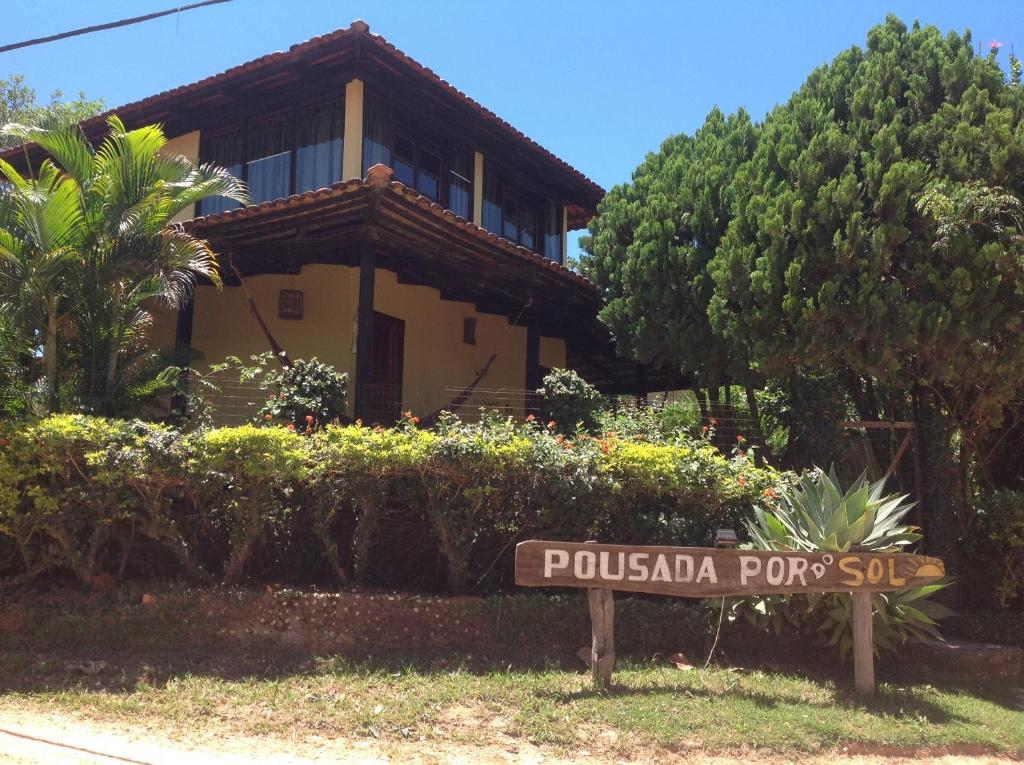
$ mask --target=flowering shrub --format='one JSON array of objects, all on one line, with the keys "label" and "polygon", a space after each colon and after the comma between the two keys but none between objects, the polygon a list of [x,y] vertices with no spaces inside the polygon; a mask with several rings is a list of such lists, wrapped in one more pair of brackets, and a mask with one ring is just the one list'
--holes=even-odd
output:
[{"label": "flowering shrub", "polygon": [[537,390],[541,411],[546,421],[553,421],[560,432],[567,435],[574,434],[579,430],[591,433],[596,432],[599,426],[601,413],[605,403],[599,391],[587,382],[574,371],[565,369],[554,369],[544,377],[541,388]]},{"label": "flowering shrub", "polygon": [[769,506],[784,475],[754,466],[742,453],[730,459],[702,441],[679,436],[669,440],[615,434],[565,436],[538,419],[521,423],[493,415],[470,424],[448,416],[432,429],[418,428],[411,413],[397,429],[329,425],[306,438],[284,427],[247,426],[213,429],[186,436],[164,427],[81,416],[56,416],[0,434],[0,553],[5,542],[18,550],[16,565],[0,571],[6,582],[24,581],[56,567],[72,571],[85,582],[98,574],[130,573],[139,560],[132,541],[139,536],[177,562],[180,573],[196,577],[207,570],[234,582],[252,576],[255,553],[272,548],[279,575],[295,577],[295,561],[281,551],[300,549],[308,557],[308,540],[321,541],[319,571],[330,570],[339,578],[366,579],[372,572],[368,564],[384,514],[423,524],[430,546],[445,562],[449,587],[459,590],[494,570],[499,581],[510,572],[514,543],[528,537],[706,545],[719,525],[736,527],[758,507]]},{"label": "flowering shrub", "polygon": [[288,428],[263,428],[245,425],[211,430],[192,437],[187,465],[195,494],[206,511],[205,520],[226,532],[229,546],[224,571],[224,580],[233,584],[243,580],[245,565],[257,545],[263,542],[270,530],[286,531],[289,518],[295,507],[294,496],[296,484],[304,478],[308,452],[304,440]]},{"label": "flowering shrub", "polygon": [[15,549],[17,575],[9,583],[31,579],[54,569],[65,569],[87,584],[102,572],[123,572],[128,553],[140,536],[157,541],[182,561],[183,568],[190,569],[180,536],[166,518],[168,492],[184,483],[181,467],[184,457],[180,434],[157,425],[76,415],[58,415],[0,434],[0,535]]},{"label": "flowering shrub", "polygon": [[337,420],[346,408],[348,375],[314,358],[306,360],[297,360],[280,371],[266,371],[260,385],[274,391],[259,411],[259,422],[280,424],[306,434]]}]

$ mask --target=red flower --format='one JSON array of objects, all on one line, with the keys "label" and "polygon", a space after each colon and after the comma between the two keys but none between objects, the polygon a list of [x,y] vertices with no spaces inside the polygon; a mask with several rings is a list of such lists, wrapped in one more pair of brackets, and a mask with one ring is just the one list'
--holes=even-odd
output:
[{"label": "red flower", "polygon": [[550,429],[554,429],[556,425],[556,421],[552,420],[547,423],[547,427],[550,431]]},{"label": "red flower", "polygon": [[411,410],[410,410],[403,413],[403,417],[408,418],[412,418],[413,416]]},{"label": "red flower", "polygon": [[763,496],[770,499],[774,499],[778,496],[776,491],[771,487],[764,489]]},{"label": "red flower", "polygon": [[711,426],[717,426],[718,424],[718,419],[716,418],[711,418],[710,421]]},{"label": "red flower", "polygon": [[8,446],[10,442],[9,439],[3,438],[4,439],[0,439],[0,446]]},{"label": "red flower", "polygon": [[411,421],[414,425],[418,425],[420,422],[420,418],[416,416],[411,417]]},{"label": "red flower", "polygon": [[531,413],[526,417],[526,421],[529,422],[534,422],[536,419],[535,415]]},{"label": "red flower", "polygon": [[743,435],[737,435],[736,439],[738,443],[745,443],[746,439]]},{"label": "red flower", "polygon": [[609,454],[610,450],[609,444],[607,440],[600,440],[600,448],[603,454]]},{"label": "red flower", "polygon": [[286,425],[286,429],[293,431],[295,430],[295,426],[294,423],[289,423]]},{"label": "red flower", "polygon": [[268,413],[264,415],[264,420],[270,422],[273,418],[272,414]]},{"label": "red flower", "polygon": [[305,422],[309,423],[313,423],[314,419],[313,415],[307,415],[305,418]]},{"label": "red flower", "polygon": [[747,485],[747,481],[744,476],[740,475],[738,479],[738,484],[742,487]]},{"label": "red flower", "polygon": [[702,426],[701,431],[703,434],[707,434],[709,430],[709,426],[706,425]]}]

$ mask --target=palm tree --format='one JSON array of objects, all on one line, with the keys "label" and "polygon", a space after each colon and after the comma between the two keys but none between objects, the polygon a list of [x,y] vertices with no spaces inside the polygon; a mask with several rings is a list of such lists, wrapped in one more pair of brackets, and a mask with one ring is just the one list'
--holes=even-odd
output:
[{"label": "palm tree", "polygon": [[44,149],[64,172],[67,180],[78,193],[83,225],[73,306],[76,332],[84,380],[84,399],[99,403],[104,412],[113,415],[120,385],[124,384],[122,357],[134,355],[151,317],[148,307],[156,300],[175,310],[186,304],[199,277],[221,286],[215,255],[204,241],[171,224],[175,216],[206,197],[223,196],[246,205],[248,198],[244,184],[221,167],[194,164],[190,159],[165,152],[166,138],[160,125],[151,125],[128,131],[119,117],[110,116],[108,135],[95,150],[78,127],[53,129],[9,125],[5,130]]},{"label": "palm tree", "polygon": [[48,407],[54,412],[60,408],[59,384],[58,333],[68,308],[67,298],[72,272],[81,260],[81,247],[85,233],[85,220],[80,191],[74,179],[66,177],[48,160],[41,163],[37,178],[25,178],[7,162],[0,160],[0,174],[6,183],[0,183],[0,306],[11,327],[21,329],[29,338],[42,338]]}]

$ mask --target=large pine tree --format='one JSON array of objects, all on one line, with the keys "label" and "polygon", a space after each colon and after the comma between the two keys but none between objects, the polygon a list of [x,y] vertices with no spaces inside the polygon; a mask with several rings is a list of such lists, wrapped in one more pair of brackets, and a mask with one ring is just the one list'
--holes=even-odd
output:
[{"label": "large pine tree", "polygon": [[[735,162],[730,141],[677,137],[665,145],[689,167],[712,168],[712,174],[671,172],[672,160],[648,158],[631,184],[612,190],[591,227],[586,266],[610,298],[604,315],[623,348],[640,358],[672,358],[685,369],[726,354],[731,370],[748,363],[764,374],[784,380],[810,373],[836,374],[863,419],[912,419],[921,423],[926,482],[924,504],[937,550],[950,550],[965,521],[966,476],[974,445],[994,428],[1024,373],[1024,260],[1020,243],[1019,199],[1024,195],[1024,98],[1017,65],[1007,79],[993,55],[976,56],[970,34],[947,34],[891,17],[869,32],[866,50],[854,46],[812,73],[803,86],[749,133],[757,140],[746,161]],[[712,176],[721,189],[709,231],[699,213]],[[653,190],[671,188],[673,204],[666,204]],[[722,122],[714,112],[703,130]]]}]

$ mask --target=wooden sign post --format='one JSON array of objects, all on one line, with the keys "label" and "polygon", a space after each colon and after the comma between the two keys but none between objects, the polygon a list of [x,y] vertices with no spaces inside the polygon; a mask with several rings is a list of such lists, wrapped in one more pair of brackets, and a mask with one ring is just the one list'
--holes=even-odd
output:
[{"label": "wooden sign post", "polygon": [[587,588],[592,626],[591,668],[596,686],[608,686],[614,662],[613,613],[613,590],[702,598],[711,597],[802,593],[852,592],[853,596],[853,618],[855,685],[858,694],[872,694],[874,687],[871,593],[901,590],[933,582],[944,576],[944,563],[939,559],[917,555],[851,552],[827,553],[615,545],[537,541],[520,542],[516,550],[515,580],[518,585]]}]

